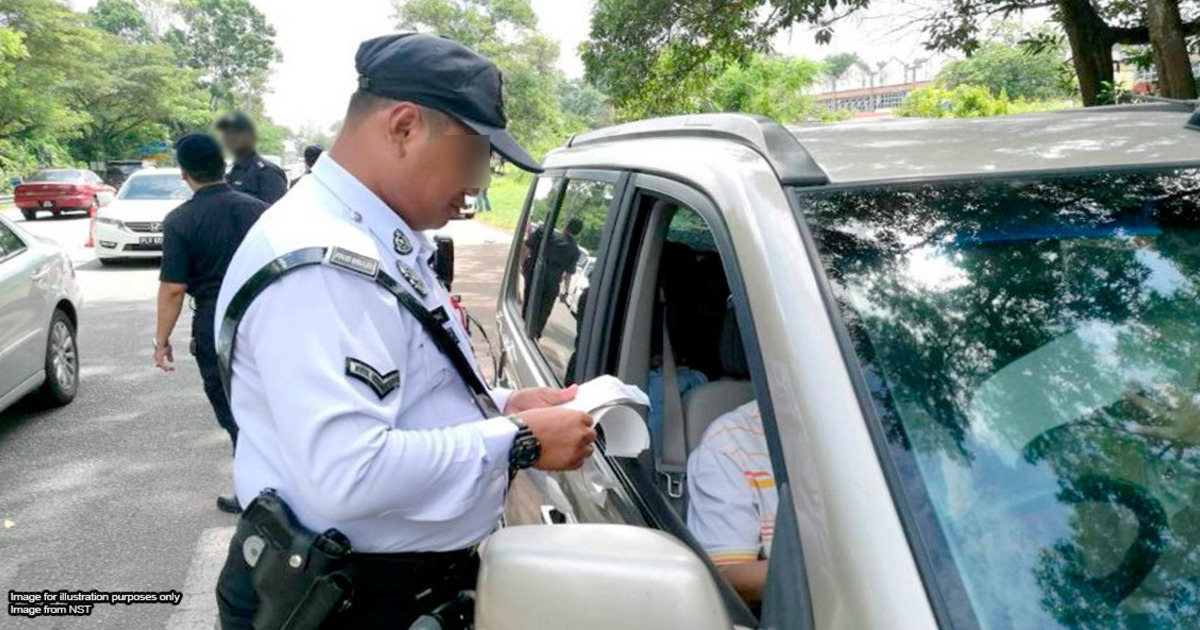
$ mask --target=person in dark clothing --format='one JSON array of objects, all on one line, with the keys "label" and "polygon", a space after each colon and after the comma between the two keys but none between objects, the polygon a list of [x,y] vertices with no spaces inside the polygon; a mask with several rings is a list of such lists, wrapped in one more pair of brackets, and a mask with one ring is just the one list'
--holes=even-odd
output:
[{"label": "person in dark clothing", "polygon": [[215,126],[222,133],[222,141],[226,149],[235,159],[227,177],[228,184],[236,191],[245,193],[264,201],[269,205],[273,204],[286,194],[288,187],[287,175],[281,167],[261,157],[257,152],[257,133],[253,122],[247,115],[235,111],[222,117]]},{"label": "person in dark clothing", "polygon": [[316,145],[309,145],[304,150],[303,154],[306,167],[306,171],[301,175],[290,182],[289,188],[295,186],[299,181],[312,172],[312,169],[324,151],[323,147]]},{"label": "person in dark clothing", "polygon": [[[215,306],[220,287],[233,255],[251,227],[268,207],[265,202],[234,190],[224,182],[224,161],[221,150],[215,140],[203,133],[182,137],[175,145],[184,180],[194,192],[193,198],[168,214],[163,225],[164,236],[154,349],[154,364],[164,371],[172,371],[174,358],[170,338],[181,312],[185,294],[190,295],[194,302],[191,350],[200,369],[205,391],[221,427],[227,431],[235,448],[238,430],[219,376],[215,340]],[[235,496],[221,496],[217,500],[219,509],[232,513],[241,511]]]},{"label": "person in dark clothing", "polygon": [[[540,285],[531,293],[536,303],[529,308],[535,309],[530,316],[530,333],[533,339],[540,339],[553,308],[555,300],[561,292],[564,279],[574,272],[582,254],[576,240],[583,228],[583,221],[578,218],[571,218],[561,233],[557,233],[551,230],[549,238],[541,255],[541,259],[544,269]],[[537,254],[545,234],[545,225],[535,230],[528,238],[527,245],[531,254],[524,269],[526,287],[533,287],[533,277],[536,265],[532,256]]]}]

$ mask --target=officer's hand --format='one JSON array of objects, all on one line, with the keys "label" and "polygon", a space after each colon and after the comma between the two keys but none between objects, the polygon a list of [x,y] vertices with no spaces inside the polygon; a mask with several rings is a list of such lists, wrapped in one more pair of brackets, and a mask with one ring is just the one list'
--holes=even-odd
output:
[{"label": "officer's hand", "polygon": [[154,365],[165,372],[169,372],[174,370],[173,362],[174,362],[172,346],[168,345],[164,345],[157,348],[154,353]]},{"label": "officer's hand", "polygon": [[526,411],[517,414],[526,424],[540,443],[542,453],[533,467],[545,471],[557,471],[574,470],[581,467],[585,459],[591,455],[596,434],[589,416],[581,411],[557,408],[544,408]]},{"label": "officer's hand", "polygon": [[513,392],[507,400],[504,412],[507,415],[517,414],[530,410],[556,406],[574,400],[579,386],[573,385],[565,389],[549,388],[531,388]]}]

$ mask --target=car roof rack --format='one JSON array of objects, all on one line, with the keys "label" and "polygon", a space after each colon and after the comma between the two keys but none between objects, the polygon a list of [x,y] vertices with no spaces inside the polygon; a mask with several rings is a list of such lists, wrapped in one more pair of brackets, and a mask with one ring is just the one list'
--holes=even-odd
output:
[{"label": "car roof rack", "polygon": [[770,164],[783,184],[797,186],[815,186],[829,183],[829,177],[796,138],[781,125],[764,116],[744,114],[697,114],[653,119],[614,126],[574,136],[567,142],[566,147],[577,147],[616,140],[656,138],[715,138],[732,141],[755,150]]}]

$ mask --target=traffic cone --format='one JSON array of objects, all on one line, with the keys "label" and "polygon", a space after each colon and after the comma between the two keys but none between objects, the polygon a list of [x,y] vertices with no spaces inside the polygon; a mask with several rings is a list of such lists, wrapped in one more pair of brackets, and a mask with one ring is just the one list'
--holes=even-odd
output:
[{"label": "traffic cone", "polygon": [[90,218],[88,237],[84,247],[87,248],[94,248],[94,230],[96,219],[95,219],[98,209],[97,205],[93,204],[89,211],[89,220]]}]

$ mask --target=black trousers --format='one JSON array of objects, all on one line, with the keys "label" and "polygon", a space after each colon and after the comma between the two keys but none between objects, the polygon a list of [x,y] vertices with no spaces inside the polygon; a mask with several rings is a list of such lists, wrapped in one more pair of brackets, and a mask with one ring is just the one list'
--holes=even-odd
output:
[{"label": "black trousers", "polygon": [[[409,628],[416,619],[449,600],[462,590],[474,590],[478,571],[478,558],[465,552],[453,552],[449,554],[357,554],[359,573],[355,580],[352,604],[347,610],[336,614],[322,626],[320,630],[403,630]],[[227,558],[216,588],[221,630],[253,630],[253,618],[258,605],[249,565],[245,562],[242,547],[244,540],[254,529],[242,519],[231,541]],[[428,560],[413,560],[422,555]]]},{"label": "black trousers", "polygon": [[192,353],[196,360],[203,380],[205,393],[214,411],[219,425],[228,432],[236,449],[238,429],[221,382],[215,344],[215,300],[197,301],[192,328]]}]

